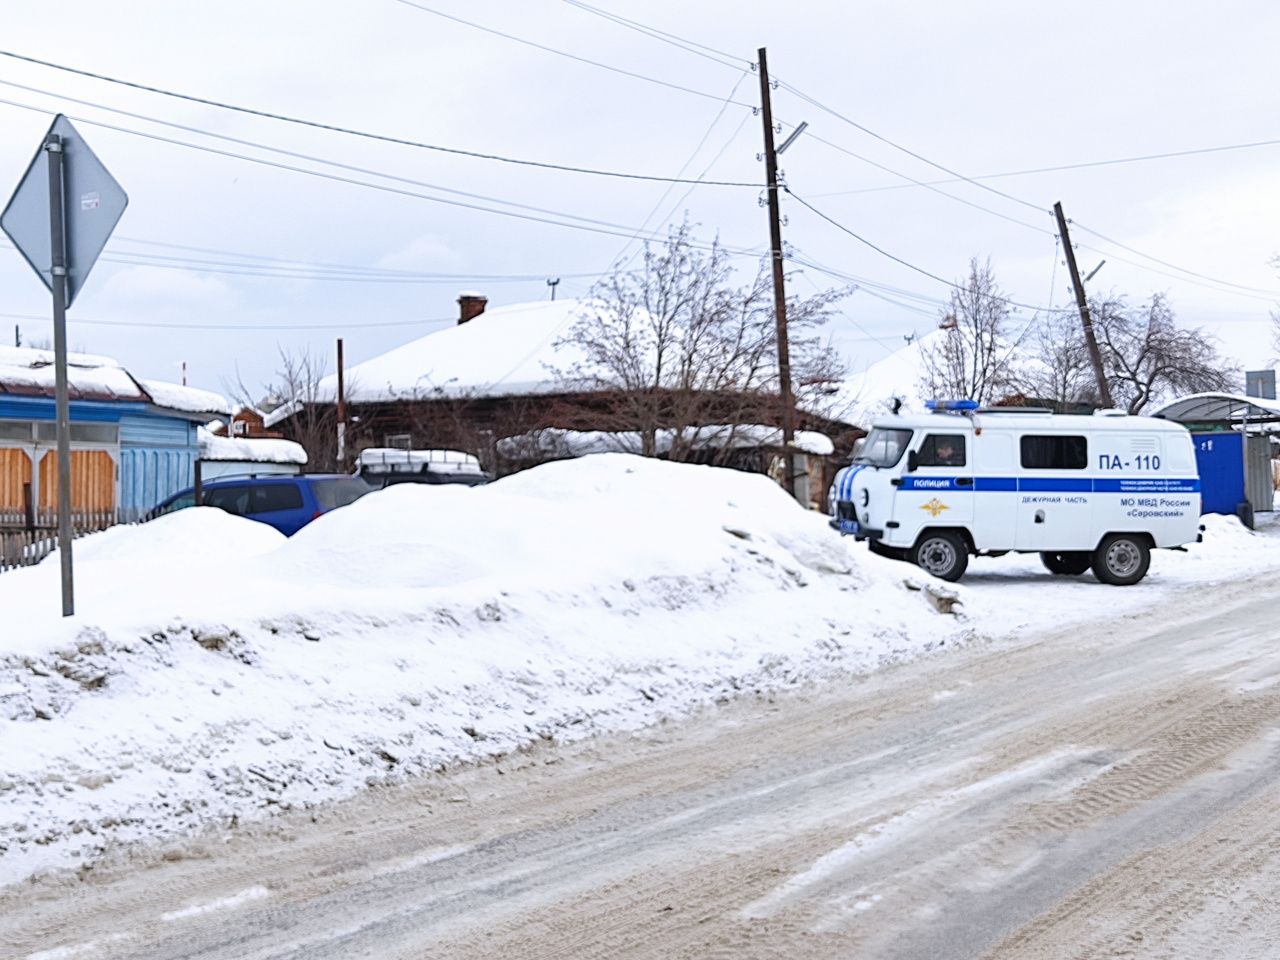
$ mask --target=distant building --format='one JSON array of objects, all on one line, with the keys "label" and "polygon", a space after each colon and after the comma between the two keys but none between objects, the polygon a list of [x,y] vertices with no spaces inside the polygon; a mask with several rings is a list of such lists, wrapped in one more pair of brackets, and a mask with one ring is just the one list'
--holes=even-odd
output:
[{"label": "distant building", "polygon": [[[112,359],[74,354],[69,357],[69,375],[72,457],[72,508],[77,514],[114,515],[132,520],[193,480],[193,465],[198,454],[197,427],[212,416],[231,412],[226,400],[217,394],[164,382],[137,379]],[[0,346],[0,524],[22,524],[56,511],[57,499],[54,362],[52,351]]]},{"label": "distant building", "polygon": [[248,438],[219,436],[201,426],[198,430],[199,454],[203,482],[229,476],[255,476],[296,475],[302,472],[308,461],[307,454],[301,445],[292,441],[268,437]]},{"label": "distant building", "polygon": [[[576,319],[591,308],[589,301],[565,300],[516,304],[489,310],[484,296],[466,293],[459,298],[459,322],[345,370],[348,449],[352,458],[364,448],[452,448],[477,454],[488,469],[501,473],[604,445],[610,437],[620,438],[626,450],[636,428],[619,393],[602,389],[578,371],[588,358],[576,343],[567,342]],[[701,395],[699,406],[708,426],[689,449],[695,458],[767,473],[781,451],[778,429],[781,405],[777,395],[726,392]],[[337,379],[333,375],[320,382],[311,403],[295,400],[266,415],[263,426],[306,444],[314,462],[334,450]],[[849,426],[801,409],[796,429],[841,436]],[[589,445],[569,441],[586,433],[594,438]],[[671,396],[672,423],[681,399]],[[820,443],[809,449],[830,449]]]}]

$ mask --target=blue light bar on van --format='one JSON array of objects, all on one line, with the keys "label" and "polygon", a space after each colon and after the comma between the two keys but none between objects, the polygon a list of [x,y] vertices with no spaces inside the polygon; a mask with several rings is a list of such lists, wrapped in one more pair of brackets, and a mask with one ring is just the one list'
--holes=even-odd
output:
[{"label": "blue light bar on van", "polygon": [[969,412],[978,410],[980,405],[977,401],[966,399],[960,400],[938,400],[926,401],[926,408],[933,412]]}]

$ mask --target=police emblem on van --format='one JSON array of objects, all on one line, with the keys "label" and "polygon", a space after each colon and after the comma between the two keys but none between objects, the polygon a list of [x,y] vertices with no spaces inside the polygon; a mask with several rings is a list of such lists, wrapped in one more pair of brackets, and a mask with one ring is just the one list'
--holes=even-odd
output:
[{"label": "police emblem on van", "polygon": [[936,497],[921,505],[920,509],[928,511],[933,518],[937,518],[943,512],[951,508],[943,503],[941,503]]}]

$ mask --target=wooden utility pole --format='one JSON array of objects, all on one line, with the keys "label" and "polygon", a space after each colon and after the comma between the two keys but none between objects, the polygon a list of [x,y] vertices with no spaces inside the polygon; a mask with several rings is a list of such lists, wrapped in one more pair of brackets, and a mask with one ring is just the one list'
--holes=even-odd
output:
[{"label": "wooden utility pole", "polygon": [[1095,376],[1101,402],[1104,407],[1111,408],[1113,403],[1088,307],[1086,294],[1079,273],[1067,226],[1067,222],[1060,202],[1055,202],[1054,209],[1058,224],[1060,237],[1065,254],[1082,322],[1089,357]]},{"label": "wooden utility pole", "polygon": [[345,469],[346,451],[346,425],[344,345],[342,338],[337,338],[337,402],[336,406],[337,428],[337,467],[340,472]]},{"label": "wooden utility pole", "polygon": [[770,224],[777,346],[782,415],[782,430],[786,464],[784,482],[787,491],[807,506],[807,489],[797,490],[794,450],[794,400],[791,381],[785,291],[785,276],[778,191],[777,164],[771,108],[770,86],[767,65],[766,48],[759,48],[758,53],[767,185],[767,195]]}]

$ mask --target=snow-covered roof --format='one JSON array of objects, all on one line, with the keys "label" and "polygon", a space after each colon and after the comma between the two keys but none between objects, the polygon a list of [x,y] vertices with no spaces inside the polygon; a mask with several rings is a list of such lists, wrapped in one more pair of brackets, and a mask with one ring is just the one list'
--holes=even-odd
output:
[{"label": "snow-covered roof", "polygon": [[1257,423],[1280,422],[1280,401],[1234,394],[1209,392],[1194,394],[1172,401],[1154,411],[1151,415],[1183,423],[1233,423],[1252,422]]},{"label": "snow-covered roof", "polygon": [[227,399],[219,394],[196,388],[154,380],[138,380],[155,405],[166,409],[190,413],[211,414],[209,413],[228,414],[232,409]]},{"label": "snow-covered roof", "polygon": [[[429,396],[500,396],[550,392],[560,387],[553,369],[567,370],[584,358],[580,350],[559,342],[570,330],[587,305],[581,300],[562,300],[511,305],[490,309],[466,323],[440,330],[347,369],[346,377],[347,402],[371,402]],[[336,394],[336,375],[323,379],[318,395],[331,400]]]},{"label": "snow-covered roof", "polygon": [[301,445],[292,441],[279,439],[268,439],[232,438],[217,436],[201,426],[198,430],[200,459],[210,461],[223,461],[253,463],[274,463],[304,465],[308,462],[307,454]]},{"label": "snow-covered roof", "polygon": [[[507,456],[518,456],[527,451],[544,455],[577,457],[600,453],[640,453],[643,446],[640,434],[636,432],[577,431],[558,429],[547,429],[499,440],[498,451]],[[735,449],[780,446],[782,442],[782,430],[761,424],[739,424],[735,425],[710,425],[686,430],[685,435],[692,448],[700,450]],[[822,457],[834,453],[834,443],[824,434],[813,431],[796,431],[794,439],[795,449]],[[678,430],[665,429],[655,432],[656,453],[669,453],[678,439]]]},{"label": "snow-covered roof", "polygon": [[888,412],[894,398],[902,400],[902,410],[908,412],[925,412],[924,398],[920,396],[920,382],[924,373],[924,351],[931,348],[946,332],[941,330],[935,330],[871,364],[847,379],[832,405],[834,417],[844,422],[862,425]]},{"label": "snow-covered roof", "polygon": [[[70,353],[68,357],[68,382],[70,397],[74,400],[118,401],[150,403],[165,409],[185,413],[227,413],[230,409],[227,400],[216,393],[159,381],[136,379],[116,361],[107,357]],[[53,351],[18,347],[0,347],[0,393],[30,396],[53,397],[55,392],[55,357]]]},{"label": "snow-covered roof", "polygon": [[[123,367],[110,358],[73,353],[68,355],[68,385],[72,399],[145,402],[149,399],[140,386]],[[55,391],[55,360],[53,351],[18,347],[0,347],[0,393],[34,396],[53,396]]]}]

